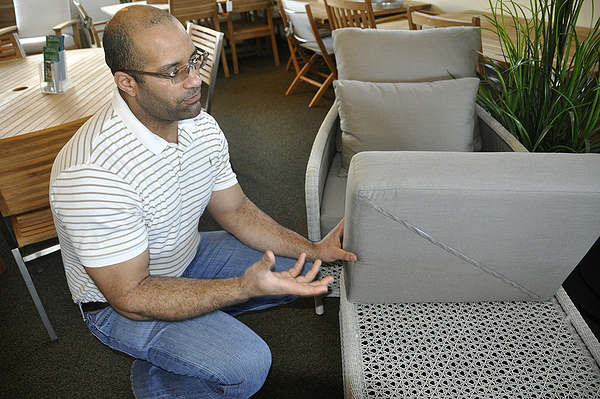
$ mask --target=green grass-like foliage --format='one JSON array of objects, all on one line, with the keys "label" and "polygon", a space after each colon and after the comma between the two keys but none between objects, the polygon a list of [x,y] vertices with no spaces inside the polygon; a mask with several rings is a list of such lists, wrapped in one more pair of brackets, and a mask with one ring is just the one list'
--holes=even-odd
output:
[{"label": "green grass-like foliage", "polygon": [[[584,0],[530,0],[530,8],[519,5],[511,1],[499,0],[494,4],[490,1],[492,16],[486,17],[497,32],[503,49],[505,62],[497,62],[487,58],[478,99],[479,103],[517,138],[529,151],[548,152],[600,152],[600,19],[594,22],[586,39],[578,38],[575,29],[575,24],[580,13]],[[511,39],[507,32],[516,26],[516,40]]]}]

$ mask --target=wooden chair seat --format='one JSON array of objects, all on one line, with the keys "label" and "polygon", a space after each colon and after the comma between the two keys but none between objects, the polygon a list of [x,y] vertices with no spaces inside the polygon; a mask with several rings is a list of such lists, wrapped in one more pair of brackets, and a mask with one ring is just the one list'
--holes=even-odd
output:
[{"label": "wooden chair seat", "polygon": [[11,221],[14,228],[16,239],[22,247],[39,242],[45,241],[56,237],[57,235],[54,225],[52,214],[50,208],[46,208],[26,214],[11,217]]},{"label": "wooden chair seat", "polygon": [[235,37],[236,41],[241,41],[254,38],[258,36],[266,36],[270,35],[270,28],[268,24],[258,25],[252,21],[244,20],[235,21],[232,31]]}]

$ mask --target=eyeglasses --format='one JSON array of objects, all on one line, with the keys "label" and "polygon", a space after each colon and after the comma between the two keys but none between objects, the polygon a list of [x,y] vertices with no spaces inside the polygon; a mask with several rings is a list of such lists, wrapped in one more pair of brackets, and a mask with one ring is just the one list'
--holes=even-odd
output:
[{"label": "eyeglasses", "polygon": [[136,74],[152,76],[166,79],[170,79],[172,84],[178,84],[184,81],[188,77],[191,70],[193,69],[197,76],[200,76],[200,70],[207,64],[209,53],[203,50],[196,50],[196,53],[192,57],[188,63],[177,68],[167,74],[163,74],[152,72],[141,71],[125,69],[119,71],[131,74]]}]

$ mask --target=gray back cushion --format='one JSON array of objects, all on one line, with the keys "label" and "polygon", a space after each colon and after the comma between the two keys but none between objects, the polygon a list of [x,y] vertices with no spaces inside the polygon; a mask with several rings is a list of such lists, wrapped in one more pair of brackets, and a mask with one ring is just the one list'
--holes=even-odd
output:
[{"label": "gray back cushion", "polygon": [[342,168],[347,171],[352,156],[361,151],[374,150],[473,151],[475,138],[475,108],[479,79],[471,77],[430,82],[408,83],[377,83],[348,80],[338,80],[334,82],[342,131]]},{"label": "gray back cushion", "polygon": [[479,28],[469,27],[452,27],[416,31],[346,28],[333,30],[333,42],[339,79],[375,82],[417,82],[476,76],[476,71],[481,43],[481,32]]}]

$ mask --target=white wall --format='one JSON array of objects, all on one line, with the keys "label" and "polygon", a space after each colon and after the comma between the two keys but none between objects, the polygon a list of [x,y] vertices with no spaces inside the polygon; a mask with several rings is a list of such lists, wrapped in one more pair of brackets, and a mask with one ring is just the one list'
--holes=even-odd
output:
[{"label": "white wall", "polygon": [[[467,10],[477,10],[486,11],[490,9],[489,0],[429,0],[435,11],[444,12],[455,12]],[[600,0],[584,0],[584,4],[581,13],[578,25],[587,26],[591,26],[593,16],[594,23],[600,16]],[[527,0],[515,0],[516,3],[529,7],[531,1]],[[497,0],[492,0],[494,5]]]}]

